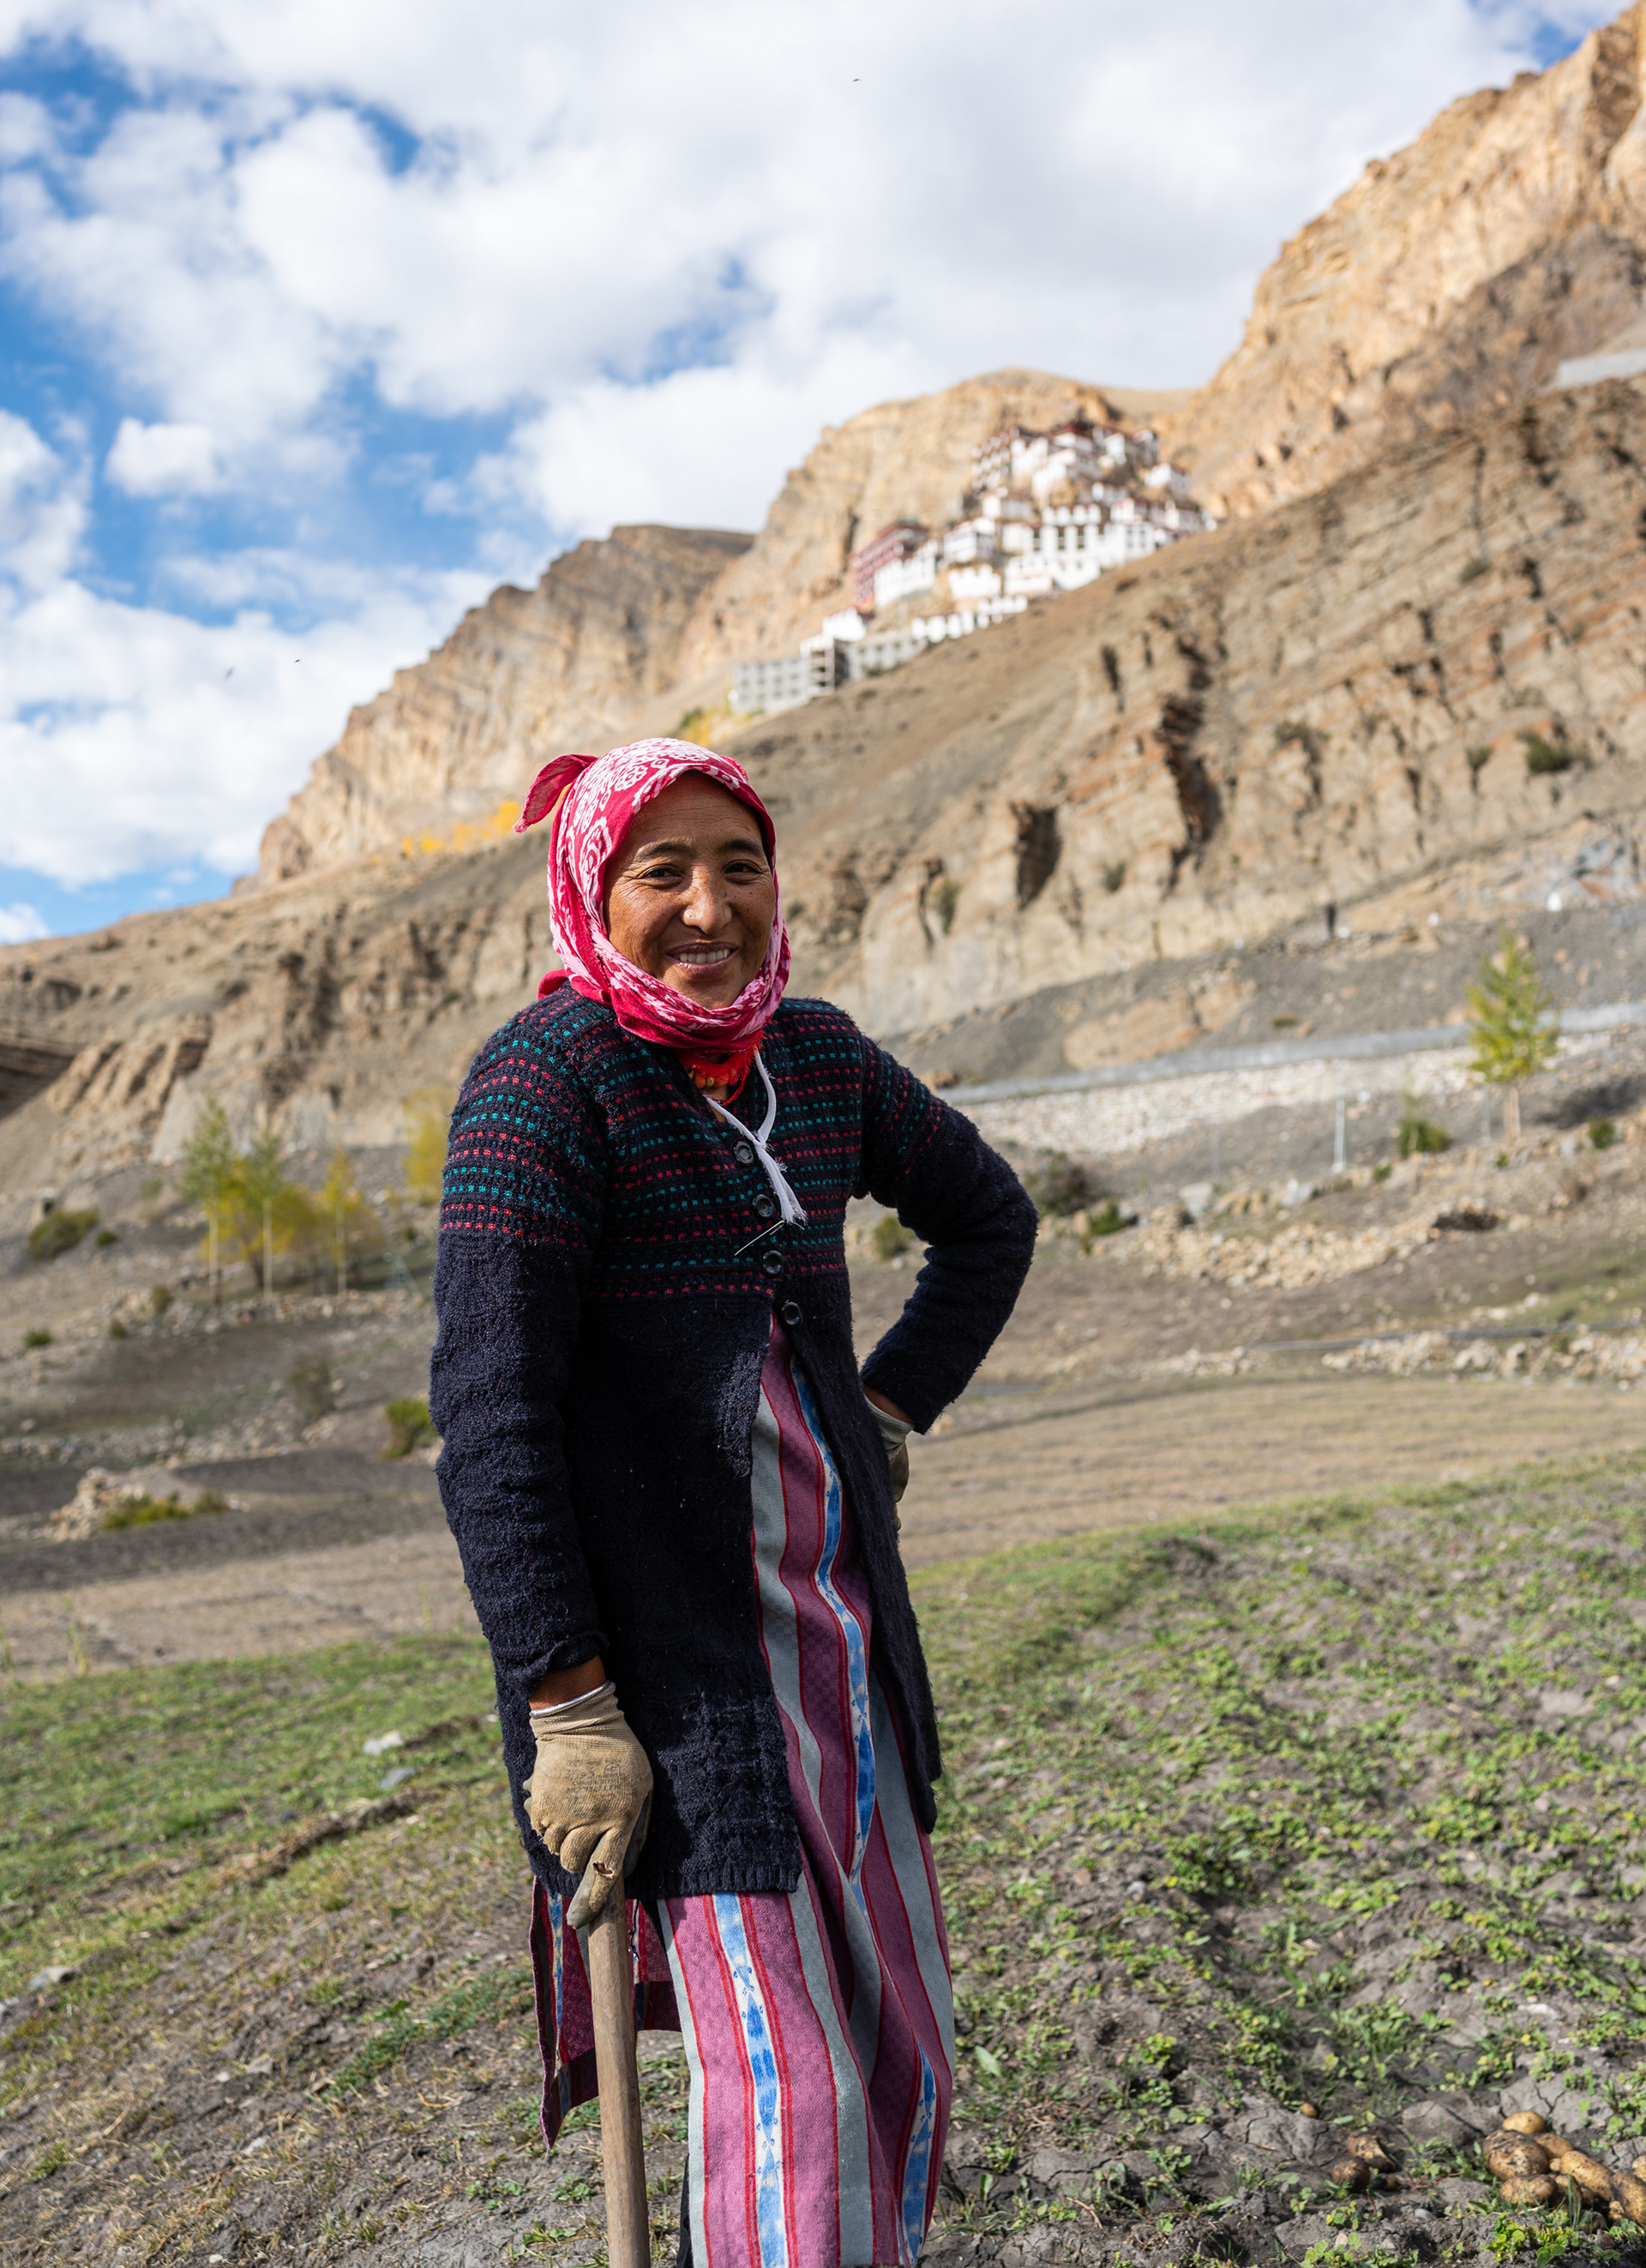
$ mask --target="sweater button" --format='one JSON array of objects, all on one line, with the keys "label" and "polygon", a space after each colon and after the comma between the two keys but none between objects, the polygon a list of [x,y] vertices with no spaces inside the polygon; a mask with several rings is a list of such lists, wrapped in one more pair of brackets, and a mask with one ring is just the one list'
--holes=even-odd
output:
[{"label": "sweater button", "polygon": [[796,1301],[789,1300],[784,1303],[779,1311],[780,1318],[786,1326],[793,1328],[801,1324],[803,1320],[802,1311]]},{"label": "sweater button", "polygon": [[761,1265],[767,1276],[774,1278],[781,1275],[784,1268],[783,1256],[776,1252],[768,1252],[764,1256]]},{"label": "sweater button", "polygon": [[740,1142],[734,1146],[734,1156],[738,1164],[746,1166],[753,1163],[755,1154],[752,1148],[746,1143]]},{"label": "sweater button", "polygon": [[754,1208],[757,1217],[764,1220],[770,1220],[776,1212],[775,1204],[771,1198],[763,1197],[756,1201]]}]

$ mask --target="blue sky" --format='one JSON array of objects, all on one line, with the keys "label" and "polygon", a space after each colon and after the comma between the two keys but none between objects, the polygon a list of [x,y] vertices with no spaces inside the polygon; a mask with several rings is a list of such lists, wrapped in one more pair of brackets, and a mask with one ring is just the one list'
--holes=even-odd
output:
[{"label": "blue sky", "polygon": [[1256,276],[1284,236],[1456,94],[1556,58],[1605,14],[1409,0],[1327,11],[1297,0],[1164,0],[1153,10],[906,0],[777,12],[741,0],[584,9],[502,0],[481,16],[434,1],[0,0],[0,941],[96,925],[134,909],[219,893],[346,717],[501,579],[532,580],[556,549],[623,519],[751,526],[819,429],[879,400],[1016,361],[1123,385],[1199,382],[1235,343]]}]

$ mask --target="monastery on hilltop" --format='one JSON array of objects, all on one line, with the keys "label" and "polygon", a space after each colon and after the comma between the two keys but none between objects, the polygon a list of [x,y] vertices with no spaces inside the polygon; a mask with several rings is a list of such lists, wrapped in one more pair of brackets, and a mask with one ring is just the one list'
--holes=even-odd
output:
[{"label": "monastery on hilltop", "polygon": [[[840,685],[898,666],[943,638],[965,636],[1025,608],[1030,598],[1079,587],[1182,536],[1215,525],[1192,500],[1187,474],[1160,456],[1156,435],[1148,427],[1127,434],[1076,414],[1047,431],[1005,424],[974,446],[972,482],[948,526],[936,532],[910,519],[891,522],[852,556],[853,608],[830,616],[798,652],[738,666],[730,696],[734,711],[746,715],[789,709]],[[927,596],[937,612],[904,615],[907,606]]]}]

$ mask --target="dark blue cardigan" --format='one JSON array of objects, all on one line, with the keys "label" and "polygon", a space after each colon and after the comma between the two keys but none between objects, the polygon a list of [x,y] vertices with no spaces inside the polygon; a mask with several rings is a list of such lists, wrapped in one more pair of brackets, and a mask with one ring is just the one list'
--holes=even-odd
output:
[{"label": "dark blue cardigan", "polygon": [[[784,1002],[762,1042],[779,1105],[771,1145],[808,1216],[804,1225],[772,1229],[769,1185],[751,1147],[711,1114],[670,1053],[624,1034],[610,1011],[563,988],[513,1019],[476,1057],[452,1120],[435,1285],[439,1326],[430,1387],[443,1499],[496,1670],[504,1749],[524,1845],[541,1880],[564,1892],[569,1884],[525,1822],[520,1790],[533,1764],[527,1697],[548,1673],[601,1654],[657,1779],[650,1832],[633,1887],[638,1896],[792,1889],[801,1871],[781,1725],[760,1646],[751,1550],[750,1439],[775,1307],[805,1367],[853,1513],[874,1609],[873,1664],[901,1725],[915,1812],[930,1827],[940,1754],[928,1682],[899,1553],[885,1454],[861,1389],[872,1384],[925,1429],[963,1389],[1008,1316],[1032,1256],[1036,1215],[1017,1179],[973,1129],[826,1003]],[[841,1231],[846,1201],[867,1192],[896,1211],[931,1248],[904,1313],[858,1375]],[[764,1098],[753,1078],[734,1106],[747,1117]]]}]

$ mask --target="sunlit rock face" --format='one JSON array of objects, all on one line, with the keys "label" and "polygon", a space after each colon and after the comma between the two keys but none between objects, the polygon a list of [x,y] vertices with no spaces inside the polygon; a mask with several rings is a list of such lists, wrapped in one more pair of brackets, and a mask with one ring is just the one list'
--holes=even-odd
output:
[{"label": "sunlit rock face", "polygon": [[746,534],[638,526],[581,544],[555,562],[531,592],[504,585],[469,615],[427,661],[398,672],[388,689],[351,714],[339,742],[318,759],[305,786],[264,833],[259,877],[269,883],[433,839],[459,846],[502,826],[505,803],[513,817],[526,782],[546,758],[568,747],[610,746],[635,709],[668,690],[681,674],[681,636],[701,593],[750,543]]},{"label": "sunlit rock face", "polygon": [[1189,394],[1118,390],[1030,370],[1008,368],[929,394],[879,405],[825,432],[801,466],[788,475],[755,543],[703,594],[682,642],[683,677],[719,685],[737,661],[794,651],[830,613],[852,604],[851,555],[882,528],[901,518],[937,528],[957,518],[974,476],[974,449],[1003,424],[1043,430],[1079,414],[1103,426],[1157,425],[1183,410]]},{"label": "sunlit rock face", "polygon": [[[1646,743],[1639,600],[1646,480],[1646,381],[1613,382],[1521,406],[1395,451],[1318,495],[1173,548],[1149,563],[747,733],[736,745],[781,814],[799,978],[845,1001],[873,1029],[900,1031],[1084,976],[1210,952],[1340,908],[1344,920],[1396,931],[1429,911],[1487,921],[1566,890],[1568,902],[1620,902],[1641,888],[1637,824]],[[1070,1032],[1070,1066],[1162,1051],[1236,1013],[1238,992],[1215,990],[1151,1007],[1134,1030]]]},{"label": "sunlit rock face", "polygon": [[[225,903],[133,918],[104,935],[0,950],[0,1197],[177,1150],[205,1094],[221,1094],[243,1135],[269,1122],[305,1145],[393,1143],[407,1092],[457,1079],[483,1035],[531,998],[550,955],[539,845],[496,839],[546,755],[716,718],[735,660],[792,649],[847,597],[851,551],[894,518],[942,523],[964,496],[977,442],[1001,423],[1154,423],[1228,526],[730,738],[778,814],[798,987],[836,997],[877,1034],[912,1036],[963,1019],[1022,1017],[1073,1071],[1171,1051],[1265,1012],[1238,948],[1302,923],[1318,937],[1328,910],[1397,953],[1424,944],[1429,914],[1494,924],[1534,905],[1621,905],[1640,895],[1646,746],[1640,589],[1646,524],[1646,379],[1547,391],[1561,361],[1598,352],[1640,327],[1646,280],[1646,134],[1638,7],[1546,73],[1462,100],[1298,235],[1268,273],[1242,347],[1192,402],[1007,370],[832,428],[786,483],[759,536],[638,526],[577,547],[530,592],[504,588],[361,711],[266,836],[258,884]],[[1397,1016],[1369,990],[1365,1028]]]},{"label": "sunlit rock face", "polygon": [[1637,4],[1543,74],[1524,73],[1506,90],[1484,90],[1453,103],[1404,151],[1371,164],[1345,195],[1290,240],[1261,280],[1242,344],[1170,429],[1171,453],[1192,467],[1199,499],[1218,515],[1252,513],[1318,489],[1391,446],[1532,394],[1555,380],[1561,362],[1597,353],[1640,328],[1646,271],[1646,118],[1642,104],[1646,17]]},{"label": "sunlit rock face", "polygon": [[[732,742],[777,814],[798,989],[837,998],[875,1033],[898,1034],[1158,962],[1183,962],[1182,977],[1143,999],[1075,1004],[1061,1047],[1074,1070],[1172,1050],[1241,1016],[1250,983],[1235,947],[1335,909],[1357,932],[1421,945],[1430,914],[1491,923],[1565,893],[1567,904],[1624,904],[1642,889],[1639,813],[1646,798],[1646,694],[1640,593],[1646,491],[1646,381],[1609,382],[1504,411],[1391,453],[1319,495],[1175,547],[1144,564],[745,732]],[[483,1036],[529,1001],[552,957],[536,842],[394,851],[210,905],[132,918],[106,934],[0,951],[0,1041],[33,1065],[69,1067],[0,1121],[0,1185],[22,1187],[114,1160],[173,1155],[204,1093],[222,1093],[246,1132],[268,1117],[306,1143],[395,1141],[408,1091],[458,1079]],[[1372,990],[1363,1002],[1365,1028],[1400,1019]]]}]

